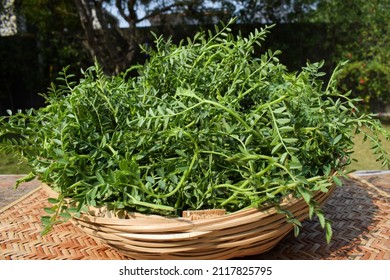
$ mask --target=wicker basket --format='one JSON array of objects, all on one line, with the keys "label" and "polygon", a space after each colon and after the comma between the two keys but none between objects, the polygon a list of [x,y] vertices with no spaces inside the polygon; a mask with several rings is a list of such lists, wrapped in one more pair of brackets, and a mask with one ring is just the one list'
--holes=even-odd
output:
[{"label": "wicker basket", "polygon": [[[258,254],[270,250],[285,236],[293,229],[293,225],[287,222],[284,214],[279,214],[275,207],[259,209],[247,209],[228,214],[214,213],[208,216],[194,219],[191,215],[187,218],[171,218],[154,215],[146,215],[138,213],[127,213],[121,217],[110,217],[110,213],[103,213],[98,210],[92,211],[88,214],[84,214],[79,218],[73,218],[72,222],[88,235],[100,239],[110,246],[116,249],[122,254],[133,259],[228,259]],[[289,197],[284,199],[281,208],[290,211],[298,220],[302,221],[308,217],[308,207],[303,199]],[[327,193],[317,192],[313,197],[319,204],[323,205],[334,190],[334,185]],[[48,187],[43,187],[49,195],[56,194]]]}]

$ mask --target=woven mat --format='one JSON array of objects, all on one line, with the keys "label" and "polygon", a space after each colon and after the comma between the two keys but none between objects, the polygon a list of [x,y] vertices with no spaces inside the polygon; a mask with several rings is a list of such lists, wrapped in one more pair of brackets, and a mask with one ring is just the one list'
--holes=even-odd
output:
[{"label": "woven mat", "polygon": [[[298,260],[307,259],[363,259],[390,260],[390,211],[389,207],[390,187],[378,187],[366,182],[351,180],[347,180],[343,187],[337,188],[324,208],[326,215],[333,221],[333,238],[330,244],[326,244],[324,233],[317,220],[305,221],[300,234],[296,239],[292,234],[287,236],[273,249],[266,253],[255,256],[249,256],[244,259],[294,259]],[[0,212],[0,259],[65,259],[69,260],[84,259],[102,260],[109,259],[123,260],[127,258],[97,240],[86,235],[70,223],[60,224],[49,234],[42,237],[40,233],[42,229],[39,216],[44,215],[43,208],[49,206],[46,193],[41,189],[37,189]]]}]

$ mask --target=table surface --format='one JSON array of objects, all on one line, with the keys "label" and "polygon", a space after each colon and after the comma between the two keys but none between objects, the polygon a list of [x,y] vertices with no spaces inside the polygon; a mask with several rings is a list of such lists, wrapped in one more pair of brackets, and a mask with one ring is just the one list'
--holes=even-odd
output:
[{"label": "table surface", "polygon": [[[323,209],[327,217],[332,221],[333,237],[330,243],[326,244],[324,231],[321,227],[317,219],[304,221],[300,234],[297,238],[292,234],[287,235],[278,245],[268,252],[258,255],[245,257],[245,259],[334,259],[365,259],[390,260],[390,172],[361,171],[351,175],[350,179],[344,181],[344,185],[337,188]],[[41,236],[42,226],[39,218],[45,214],[43,208],[49,206],[46,193],[40,187],[40,181],[36,180],[22,184],[16,191],[14,187],[15,183],[22,175],[0,175],[0,260],[23,259],[127,259],[114,249],[107,246],[100,241],[88,236],[77,228],[70,222],[56,226],[49,235]]]}]

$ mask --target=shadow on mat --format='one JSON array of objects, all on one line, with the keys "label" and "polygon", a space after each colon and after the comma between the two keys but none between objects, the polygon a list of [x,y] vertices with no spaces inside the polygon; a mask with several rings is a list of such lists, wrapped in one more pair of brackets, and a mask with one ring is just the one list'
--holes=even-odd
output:
[{"label": "shadow on mat", "polygon": [[292,232],[283,239],[271,250],[262,254],[244,257],[243,259],[260,259],[275,260],[279,259],[302,260],[331,259],[352,259],[359,254],[358,245],[364,240],[368,240],[368,231],[377,223],[375,216],[379,209],[375,204],[376,195],[371,193],[364,184],[356,181],[349,180],[344,182],[343,186],[336,189],[324,207],[323,207],[326,217],[332,221],[333,236],[330,244],[327,244],[325,238],[325,232],[321,227],[317,218],[304,221],[299,236],[296,238]]},{"label": "shadow on mat", "polygon": [[32,181],[23,183],[16,189],[14,187],[17,180],[23,177],[23,175],[0,175],[0,211],[11,204],[39,187],[41,183],[37,180]]}]

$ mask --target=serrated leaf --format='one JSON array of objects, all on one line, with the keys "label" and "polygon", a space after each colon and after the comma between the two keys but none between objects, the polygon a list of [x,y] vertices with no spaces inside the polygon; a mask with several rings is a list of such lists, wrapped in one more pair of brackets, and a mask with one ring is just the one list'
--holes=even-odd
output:
[{"label": "serrated leaf", "polygon": [[280,139],[276,132],[275,132],[273,136],[273,138],[270,144],[271,146],[275,146],[280,143]]},{"label": "serrated leaf", "polygon": [[316,214],[319,220],[321,227],[324,228],[325,226],[325,219],[324,215],[321,210],[317,210]]},{"label": "serrated leaf", "polygon": [[90,200],[91,201],[95,199],[96,197],[96,196],[98,189],[99,188],[95,187],[88,193],[88,196]]},{"label": "serrated leaf", "polygon": [[163,190],[164,190],[166,186],[166,182],[162,180],[161,179],[158,183],[159,188]]},{"label": "serrated leaf", "polygon": [[311,220],[313,218],[315,207],[311,204],[309,204],[309,219]]}]

